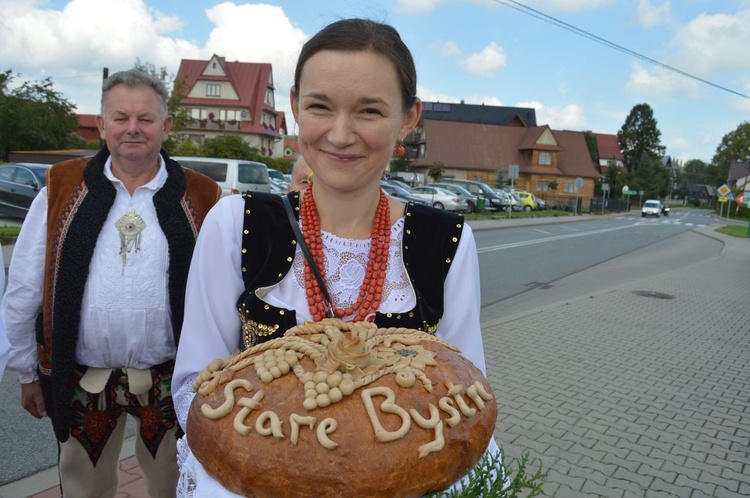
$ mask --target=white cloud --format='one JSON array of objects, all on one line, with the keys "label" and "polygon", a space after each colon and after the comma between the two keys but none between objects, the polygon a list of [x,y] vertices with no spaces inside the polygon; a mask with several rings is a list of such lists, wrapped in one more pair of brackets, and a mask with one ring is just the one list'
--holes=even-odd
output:
[{"label": "white cloud", "polygon": [[546,106],[540,102],[536,101],[530,101],[526,102],[520,102],[515,105],[519,107],[534,108],[536,112],[537,125],[548,125],[554,130],[583,130],[587,127],[585,112],[581,106],[575,104]]},{"label": "white cloud", "polygon": [[502,47],[492,42],[480,52],[476,53],[470,55],[459,63],[466,71],[472,74],[490,78],[495,76],[496,71],[507,65],[507,57]]},{"label": "white cloud", "polygon": [[671,6],[669,1],[665,1],[662,5],[653,5],[650,0],[640,0],[637,9],[638,20],[641,25],[648,29],[652,28],[661,24],[669,23],[671,16]]},{"label": "white cloud", "polygon": [[417,90],[417,94],[419,98],[423,101],[438,102],[459,102],[461,99],[446,94],[434,91],[430,88],[418,85]]},{"label": "white cloud", "polygon": [[395,10],[401,13],[408,13],[412,14],[419,13],[426,13],[435,9],[441,2],[441,0],[397,0]]},{"label": "white cloud", "polygon": [[446,41],[438,40],[429,46],[430,50],[438,54],[439,56],[449,58],[458,57],[462,55],[461,51],[455,42],[451,41]]},{"label": "white cloud", "polygon": [[750,47],[750,8],[733,14],[717,14],[711,15],[701,14],[677,31],[675,36],[671,43],[678,52],[676,63],[710,79],[734,73],[744,73],[750,65],[750,51],[746,48]]},{"label": "white cloud", "polygon": [[206,59],[214,53],[225,57],[227,61],[256,62],[272,63],[275,90],[275,109],[286,112],[287,126],[293,130],[294,122],[289,99],[289,91],[292,85],[296,61],[300,48],[309,37],[302,30],[294,26],[281,7],[262,4],[235,4],[231,2],[224,2],[206,10],[207,17],[215,24],[206,43],[205,51]]},{"label": "white cloud", "polygon": [[45,8],[47,1],[28,1],[0,0],[0,27],[0,58],[4,66],[25,79],[40,80],[49,76],[55,84],[55,89],[77,105],[78,113],[98,113],[102,72],[105,66],[112,72],[132,67],[136,60],[153,64],[157,68],[166,67],[170,74],[176,73],[181,59],[207,59],[215,53],[230,61],[273,63],[276,92],[276,108],[286,113],[289,128],[293,125],[287,96],[293,80],[294,66],[300,47],[308,37],[302,30],[294,26],[280,7],[256,4],[220,3],[204,11],[214,26],[203,46],[178,36],[185,23],[178,16],[162,13],[148,6],[145,0],[71,0],[60,10]]},{"label": "white cloud", "polygon": [[638,96],[672,95],[685,94],[692,96],[697,95],[697,90],[698,83],[696,80],[659,66],[647,68],[637,62],[631,63],[631,74],[625,86],[625,90],[629,93]]}]

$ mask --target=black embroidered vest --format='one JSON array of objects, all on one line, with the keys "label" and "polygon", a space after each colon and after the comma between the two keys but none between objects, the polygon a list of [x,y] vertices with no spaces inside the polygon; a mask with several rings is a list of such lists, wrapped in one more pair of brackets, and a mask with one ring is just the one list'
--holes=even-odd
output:
[{"label": "black embroidered vest", "polygon": [[[242,272],[246,290],[236,303],[242,322],[241,350],[280,336],[290,328],[296,326],[296,311],[272,306],[262,300],[265,288],[278,285],[291,268],[294,259],[297,242],[279,195],[249,192],[242,195],[245,199],[245,212],[242,243]],[[403,260],[408,276],[416,294],[416,307],[407,313],[376,313],[375,322],[380,327],[407,327],[434,334],[443,313],[443,285],[457,249],[464,223],[463,216],[411,203],[406,206],[402,245]],[[295,211],[295,217],[299,219],[299,192],[291,192],[288,196]]]}]

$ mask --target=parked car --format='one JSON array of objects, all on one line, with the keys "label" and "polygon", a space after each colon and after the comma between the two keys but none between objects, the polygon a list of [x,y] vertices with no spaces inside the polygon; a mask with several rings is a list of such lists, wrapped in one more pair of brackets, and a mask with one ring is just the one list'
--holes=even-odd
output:
[{"label": "parked car", "polygon": [[269,178],[275,179],[282,184],[284,189],[286,190],[287,184],[289,183],[286,179],[284,174],[281,172],[275,169],[271,168],[267,168],[268,172]]},{"label": "parked car", "polygon": [[469,212],[478,212],[484,210],[485,201],[483,197],[471,194],[468,190],[459,185],[447,183],[435,182],[432,186],[443,188],[455,194],[466,201],[469,207]]},{"label": "parked car", "polygon": [[525,211],[530,212],[528,211],[536,210],[536,203],[532,194],[526,191],[522,190],[515,190],[513,193],[517,195],[520,199],[521,203],[521,208]]},{"label": "parked car", "polygon": [[642,217],[653,216],[657,218],[661,216],[661,211],[662,207],[660,201],[656,200],[646,200],[642,208]]},{"label": "parked car", "polygon": [[279,180],[275,178],[269,178],[270,192],[280,195],[285,195],[288,191],[287,186],[288,184]]},{"label": "parked car", "polygon": [[669,216],[670,210],[670,208],[668,204],[664,203],[662,203],[662,207],[661,211],[664,216]]},{"label": "parked car", "polygon": [[474,195],[481,196],[485,199],[485,210],[497,211],[501,210],[506,211],[511,209],[511,206],[506,198],[504,198],[499,195],[490,187],[484,183],[476,181],[448,178],[442,178],[439,183],[447,183],[459,185]]},{"label": "parked car", "polygon": [[441,188],[428,185],[424,186],[414,187],[408,191],[412,194],[430,202],[434,208],[443,209],[450,211],[463,212],[468,212],[468,205],[465,200],[460,198],[451,192]]},{"label": "parked car", "polygon": [[184,167],[204,174],[218,183],[222,190],[222,196],[237,194],[249,190],[253,191],[270,192],[271,190],[267,165],[263,163],[245,160],[235,159],[200,157],[177,156],[172,158]]},{"label": "parked car", "polygon": [[51,165],[36,163],[8,163],[0,165],[0,214],[11,217],[24,219],[32,202],[38,193],[46,184],[46,173]]},{"label": "parked car", "polygon": [[428,206],[431,206],[430,202],[414,195],[410,194],[408,190],[396,184],[385,181],[381,181],[381,187],[386,194],[399,200],[406,203],[411,202]]}]

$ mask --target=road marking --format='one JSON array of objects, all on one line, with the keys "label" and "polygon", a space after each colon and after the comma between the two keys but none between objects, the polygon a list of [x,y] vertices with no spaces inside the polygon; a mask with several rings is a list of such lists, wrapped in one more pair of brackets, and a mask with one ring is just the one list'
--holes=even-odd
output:
[{"label": "road marking", "polygon": [[549,235],[552,233],[550,232],[539,229],[534,229],[535,231]]},{"label": "road marking", "polygon": [[575,233],[549,237],[527,241],[505,244],[477,249],[477,253],[479,254],[520,247],[542,243],[555,241],[573,238],[610,232],[634,227],[638,225],[638,223],[634,224],[611,228],[596,230],[587,232]]}]

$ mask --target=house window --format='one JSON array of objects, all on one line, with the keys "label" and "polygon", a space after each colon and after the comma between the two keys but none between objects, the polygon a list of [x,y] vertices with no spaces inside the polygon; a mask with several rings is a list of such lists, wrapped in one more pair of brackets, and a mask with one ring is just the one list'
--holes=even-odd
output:
[{"label": "house window", "polygon": [[191,109],[191,118],[196,120],[201,119],[206,119],[207,117],[207,113],[206,109],[198,109],[195,108]]},{"label": "house window", "polygon": [[548,191],[549,189],[549,182],[547,181],[537,181],[537,191],[544,192]]},{"label": "house window", "polygon": [[574,183],[564,183],[564,186],[563,191],[567,193],[578,193],[579,191],[580,190],[576,187]]},{"label": "house window", "polygon": [[539,153],[539,164],[542,165],[551,165],[552,163],[552,156],[551,152],[547,152],[541,151]]},{"label": "house window", "polygon": [[222,109],[219,112],[219,119],[222,121],[236,121],[237,119],[237,114],[238,114],[236,110],[232,110]]},{"label": "house window", "polygon": [[265,104],[274,107],[274,94],[272,89],[267,89],[265,97]]},{"label": "house window", "polygon": [[206,89],[206,94],[207,96],[218,97],[220,96],[220,91],[221,85],[219,84],[207,84]]}]

